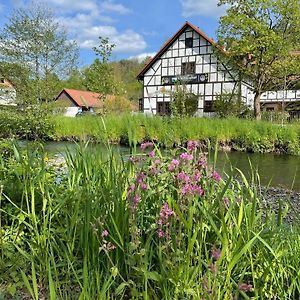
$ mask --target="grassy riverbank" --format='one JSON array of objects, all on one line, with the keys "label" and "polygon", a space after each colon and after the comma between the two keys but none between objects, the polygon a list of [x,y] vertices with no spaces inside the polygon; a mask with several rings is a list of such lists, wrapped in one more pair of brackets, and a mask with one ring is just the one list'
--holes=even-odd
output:
[{"label": "grassy riverbank", "polygon": [[108,140],[114,143],[141,143],[146,140],[154,140],[166,147],[171,147],[174,145],[183,145],[189,140],[197,140],[207,144],[208,140],[212,146],[218,141],[220,146],[229,149],[244,151],[266,153],[270,152],[294,154],[300,155],[300,125],[288,125],[282,126],[266,122],[260,122],[237,119],[217,119],[195,118],[173,119],[157,117],[149,117],[142,115],[123,115],[119,116],[113,115],[102,118],[90,116],[78,118],[54,117],[52,121],[54,125],[54,139],[61,140],[73,140],[90,139],[102,142]]},{"label": "grassy riverbank", "polygon": [[0,297],[28,297],[32,299],[161,299],[298,299],[300,291],[299,261],[300,255],[299,224],[289,225],[284,224],[284,210],[279,209],[277,218],[273,211],[263,211],[261,203],[262,197],[240,173],[237,180],[230,176],[222,178],[207,164],[207,156],[196,153],[197,143],[189,143],[188,150],[178,150],[164,157],[150,144],[143,145],[144,153],[124,163],[119,156],[109,150],[96,152],[87,147],[82,147],[67,156],[66,165],[60,167],[48,161],[41,149],[30,149],[21,154],[15,147],[14,154],[8,152],[1,159],[0,236]]}]

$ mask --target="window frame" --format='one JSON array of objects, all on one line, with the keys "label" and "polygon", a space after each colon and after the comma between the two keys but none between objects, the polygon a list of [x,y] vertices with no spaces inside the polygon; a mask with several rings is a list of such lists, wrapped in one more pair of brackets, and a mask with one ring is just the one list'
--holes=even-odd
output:
[{"label": "window frame", "polygon": [[188,48],[193,48],[193,37],[186,37],[185,40],[185,47]]},{"label": "window frame", "polygon": [[196,74],[196,63],[194,62],[183,62],[181,66],[181,75],[192,75]]}]

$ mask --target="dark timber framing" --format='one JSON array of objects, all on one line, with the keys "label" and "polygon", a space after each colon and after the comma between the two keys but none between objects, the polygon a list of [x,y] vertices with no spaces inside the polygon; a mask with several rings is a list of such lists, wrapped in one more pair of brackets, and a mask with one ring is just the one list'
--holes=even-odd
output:
[{"label": "dark timber framing", "polygon": [[214,47],[218,47],[213,40],[209,38],[197,27],[188,22],[186,22],[173,37],[168,40],[167,42],[148,64],[144,68],[138,76],[139,80],[143,81],[144,86],[143,90],[144,112],[155,114],[158,112],[158,108],[167,107],[167,105],[159,104],[160,103],[170,102],[174,91],[174,83],[177,79],[181,79],[185,72],[183,66],[194,65],[195,72],[188,72],[194,75],[186,80],[186,87],[188,91],[198,96],[198,115],[204,115],[204,107],[209,108],[218,95],[222,93],[240,93],[245,102],[250,106],[253,94],[250,85],[239,81],[239,76],[230,68],[219,61],[214,51]]}]

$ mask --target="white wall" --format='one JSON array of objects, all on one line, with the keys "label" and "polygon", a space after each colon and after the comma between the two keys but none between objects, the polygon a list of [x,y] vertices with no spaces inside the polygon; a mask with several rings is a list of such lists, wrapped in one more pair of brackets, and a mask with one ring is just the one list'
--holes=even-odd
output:
[{"label": "white wall", "polygon": [[[195,66],[196,74],[208,73],[208,83],[187,84],[187,89],[192,92],[199,95],[198,110],[198,115],[203,115],[204,101],[214,101],[217,95],[226,92],[238,92],[239,86],[237,82],[238,77],[228,68],[218,62],[216,57],[213,52],[213,46],[201,36],[191,28],[187,28],[185,32],[179,36],[162,55],[151,67],[144,75],[144,112],[149,113],[156,113],[156,102],[169,102],[171,99],[171,95],[174,90],[174,85],[162,85],[161,80],[163,76],[172,76],[181,75],[181,67],[183,62],[195,62]],[[185,37],[193,37],[193,48],[185,48]],[[247,93],[245,90],[245,100],[247,103]]]}]

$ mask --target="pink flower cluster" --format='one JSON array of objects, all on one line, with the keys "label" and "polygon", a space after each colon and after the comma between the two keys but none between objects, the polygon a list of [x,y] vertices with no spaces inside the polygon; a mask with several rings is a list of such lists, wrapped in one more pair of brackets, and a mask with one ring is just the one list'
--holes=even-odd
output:
[{"label": "pink flower cluster", "polygon": [[216,246],[213,246],[211,251],[211,255],[214,260],[219,260],[221,256],[221,251],[218,247],[217,249]]},{"label": "pink flower cluster", "polygon": [[180,162],[176,159],[173,159],[170,163],[168,167],[168,171],[171,172],[175,171],[175,169],[179,166]]},{"label": "pink flower cluster", "polygon": [[203,189],[198,184],[199,181],[201,177],[201,174],[199,170],[197,170],[190,176],[188,175],[184,172],[182,172],[178,173],[176,177],[179,182],[179,183],[183,184],[181,188],[181,191],[182,195],[187,196],[202,196],[204,193]]},{"label": "pink flower cluster", "polygon": [[180,159],[184,161],[189,161],[193,160],[193,155],[192,155],[188,153],[183,153],[181,154],[180,155]]},{"label": "pink flower cluster", "polygon": [[169,225],[169,218],[174,215],[174,214],[173,210],[169,207],[168,203],[165,202],[162,207],[160,211],[158,223],[159,227],[158,234],[159,238],[166,237],[167,235],[167,230],[166,228],[164,231],[163,226],[167,228]]},{"label": "pink flower cluster", "polygon": [[148,148],[153,148],[154,144],[151,142],[144,142],[146,143],[142,143],[140,147],[142,151],[143,150],[144,150]]},{"label": "pink flower cluster", "polygon": [[142,190],[147,190],[148,187],[145,181],[146,179],[146,175],[142,172],[141,172],[137,174],[136,181],[138,187],[139,185]]},{"label": "pink flower cluster", "polygon": [[221,179],[221,177],[218,172],[214,171],[213,172],[211,175],[211,178],[215,180],[217,182],[219,182]]},{"label": "pink flower cluster", "polygon": [[195,196],[193,195],[201,196],[205,193],[204,192],[200,186],[187,183],[182,187],[181,192],[184,196]]},{"label": "pink flower cluster", "polygon": [[186,183],[190,181],[190,177],[184,172],[179,172],[177,175],[177,180],[182,181],[180,182],[184,182]]},{"label": "pink flower cluster", "polygon": [[192,151],[196,150],[199,146],[199,143],[196,141],[188,141],[187,146],[188,151],[192,152]]},{"label": "pink flower cluster", "polygon": [[127,200],[128,198],[131,202],[131,208],[134,212],[136,210],[141,198],[140,194],[138,193],[138,189],[145,191],[148,189],[148,186],[146,182],[146,176],[144,172],[138,172],[136,176],[135,183],[132,184],[128,187],[127,192]]},{"label": "pink flower cluster", "polygon": [[207,167],[207,158],[205,157],[200,157],[200,159],[198,161],[198,166],[203,169],[206,169]]},{"label": "pink flower cluster", "polygon": [[239,291],[246,292],[250,291],[253,287],[251,284],[247,283],[240,283],[238,287]]}]

